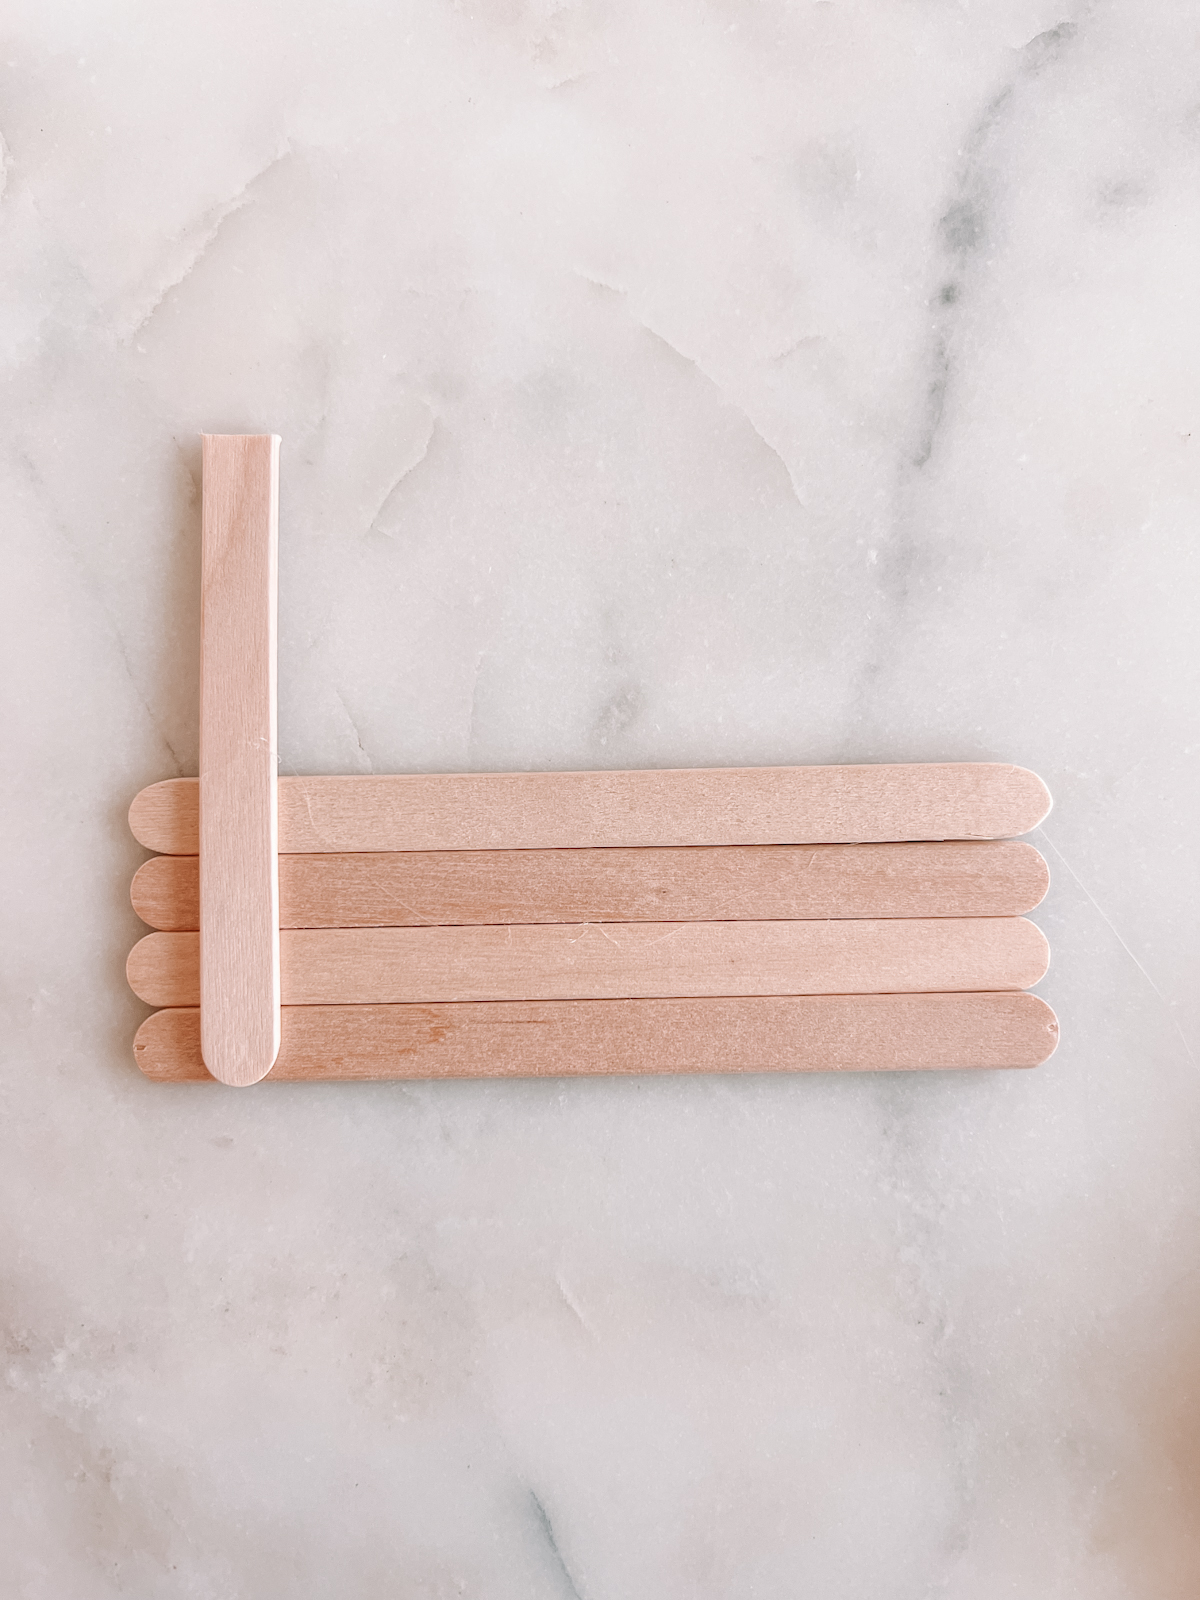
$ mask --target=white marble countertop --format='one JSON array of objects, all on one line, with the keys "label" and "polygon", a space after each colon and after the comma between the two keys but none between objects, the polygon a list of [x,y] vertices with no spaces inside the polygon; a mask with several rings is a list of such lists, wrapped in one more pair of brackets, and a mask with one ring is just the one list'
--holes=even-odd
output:
[{"label": "white marble countertop", "polygon": [[[1200,1590],[1200,1132],[1196,816],[1200,108],[1196,10],[1166,0],[756,3],[130,4],[14,0],[1,53],[4,438],[0,442],[5,836],[0,1591],[33,1600],[486,1596],[486,1600],[1001,1600],[1191,1600]],[[1037,768],[1057,799],[1039,843],[1055,874],[1043,908],[1062,1047],[1035,1073],[162,1089],[138,1077],[130,1043],[144,1012],[123,983],[136,848],[124,812],[139,786],[196,768],[199,431],[282,434],[280,749],[285,772],[1002,759]]]}]

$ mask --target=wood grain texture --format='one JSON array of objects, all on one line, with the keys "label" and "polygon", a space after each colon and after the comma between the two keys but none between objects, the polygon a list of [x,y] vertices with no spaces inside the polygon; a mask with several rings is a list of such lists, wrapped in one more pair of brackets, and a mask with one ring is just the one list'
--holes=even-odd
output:
[{"label": "wood grain texture", "polygon": [[[552,851],[420,852],[283,856],[279,864],[279,915],[282,928],[316,928],[570,922],[773,920],[1016,916],[1035,908],[1046,892],[1049,876],[1045,861],[1031,845],[1013,841],[965,843],[669,848]],[[141,920],[161,931],[194,931],[199,928],[198,857],[158,856],[143,864],[132,881],[131,901]]]},{"label": "wood grain texture", "polygon": [[[1005,838],[1028,832],[1047,816],[1051,798],[1037,775],[1009,764],[944,764],[614,772],[316,777],[286,777],[279,780],[279,849],[288,853],[844,843]],[[173,779],[141,791],[130,808],[130,827],[140,843],[163,854],[196,854],[198,845],[195,780]]]},{"label": "wood grain texture", "polygon": [[[1048,946],[1039,928],[1022,918],[781,922],[566,924],[285,931],[281,936],[282,993],[284,1005],[340,1005],[432,1002],[1001,990],[1024,989],[1039,981],[1048,967]],[[126,970],[137,996],[153,1006],[192,1006],[200,996],[197,934],[160,932],[148,935],[132,949]]]},{"label": "wood grain texture", "polygon": [[[1033,994],[988,994],[736,999],[615,1000],[587,1002],[316,1007],[284,1007],[282,1049],[266,1082],[646,1074],[1016,1068],[1038,1066],[1053,1053],[1059,1030],[1052,1009]],[[143,1074],[158,1082],[211,1081],[200,1056],[198,1012],[167,1009],[150,1016],[138,1031],[133,1052]]]},{"label": "wood grain texture", "polygon": [[280,1043],[280,999],[277,864],[276,647],[278,440],[275,436],[205,436],[203,440],[203,527],[201,587],[200,766],[198,815],[200,934],[199,977],[203,1057],[213,1075],[228,1084],[247,1085],[269,1072]]}]

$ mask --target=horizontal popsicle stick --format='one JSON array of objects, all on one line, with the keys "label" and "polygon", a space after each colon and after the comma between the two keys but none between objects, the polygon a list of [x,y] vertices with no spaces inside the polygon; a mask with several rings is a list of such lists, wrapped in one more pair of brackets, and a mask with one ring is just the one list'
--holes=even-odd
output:
[{"label": "horizontal popsicle stick", "polygon": [[[999,762],[610,772],[311,777],[281,777],[278,782],[278,846],[281,853],[315,853],[612,847],[843,843],[1006,838],[1030,831],[1050,810],[1050,797],[1039,777],[1025,769]],[[196,779],[171,779],[142,790],[130,808],[130,827],[141,844],[162,854],[195,854],[198,849],[198,800]]]},{"label": "horizontal popsicle stick", "polygon": [[[771,920],[1016,916],[1032,909],[1042,900],[1050,879],[1045,861],[1032,846],[1014,841],[952,843],[467,852],[415,852],[284,856],[279,863],[280,925],[284,928],[316,928],[572,922]],[[131,902],[142,920],[163,932],[199,929],[198,857],[158,856],[142,864],[132,881]]]},{"label": "horizontal popsicle stick", "polygon": [[[266,1081],[565,1076],[616,1074],[844,1071],[1033,1067],[1048,1059],[1058,1042],[1058,1025],[1051,1007],[1031,994],[976,993],[788,998],[625,1000],[283,1008],[280,1054]],[[212,1081],[201,1061],[197,1010],[159,1011],[142,1023],[134,1043],[135,1059],[146,1076],[159,1082]]]},{"label": "horizontal popsicle stick", "polygon": [[[1039,928],[1022,918],[774,922],[570,924],[317,930],[289,930],[281,935],[281,984],[283,1005],[340,1005],[462,1001],[960,991],[1024,989],[1039,981],[1048,967],[1048,945]],[[192,1006],[199,1002],[199,934],[150,933],[133,948],[126,966],[130,985],[138,996],[153,1006]]]}]

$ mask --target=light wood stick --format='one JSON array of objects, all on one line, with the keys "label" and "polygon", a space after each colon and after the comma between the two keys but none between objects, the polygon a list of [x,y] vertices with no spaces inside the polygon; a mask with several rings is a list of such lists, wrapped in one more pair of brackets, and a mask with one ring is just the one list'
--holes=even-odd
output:
[{"label": "light wood stick", "polygon": [[[300,928],[571,922],[771,920],[1015,916],[1035,908],[1047,891],[1047,864],[1033,846],[1015,841],[955,843],[470,852],[420,852],[283,856],[279,864],[280,926]],[[141,920],[162,931],[195,931],[199,926],[198,857],[157,856],[141,865],[132,882],[131,901]]]},{"label": "light wood stick", "polygon": [[[292,853],[843,843],[1002,838],[1026,833],[1044,819],[1050,808],[1049,792],[1035,774],[1010,764],[943,764],[613,772],[316,777],[287,777],[279,779],[279,849]],[[173,779],[141,791],[130,808],[130,826],[139,843],[164,854],[196,854],[198,847],[195,780]]]},{"label": "light wood stick", "polygon": [[[622,1074],[842,1071],[1033,1067],[1048,1059],[1057,1044],[1058,1028],[1053,1011],[1035,995],[989,993],[788,998],[594,1001],[589,1002],[315,1007],[284,1007],[280,1056],[266,1081],[568,1076]],[[142,1073],[159,1082],[212,1081],[200,1060],[198,1012],[166,1009],[148,1018],[138,1031],[133,1051]]]},{"label": "light wood stick", "polygon": [[[1024,989],[1039,981],[1048,967],[1048,946],[1039,928],[1021,918],[482,926],[285,931],[281,938],[284,1005],[337,1005],[494,1000],[776,995]],[[153,1006],[192,1006],[199,998],[197,934],[152,932],[132,949],[127,968],[130,985],[138,996]]]},{"label": "light wood stick", "polygon": [[203,514],[199,809],[198,813],[200,930],[199,979],[203,1057],[211,1073],[226,1084],[245,1085],[258,1081],[272,1068],[280,1043],[280,972],[277,877],[276,732],[276,659],[278,440],[275,436],[205,436],[203,440]]}]

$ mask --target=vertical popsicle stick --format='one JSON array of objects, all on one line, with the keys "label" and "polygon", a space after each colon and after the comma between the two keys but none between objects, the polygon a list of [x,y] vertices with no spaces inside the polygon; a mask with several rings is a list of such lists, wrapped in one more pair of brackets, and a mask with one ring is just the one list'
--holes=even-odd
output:
[{"label": "vertical popsicle stick", "polygon": [[276,693],[278,436],[204,435],[199,818],[201,1052],[210,1074],[228,1085],[248,1085],[262,1079],[274,1064],[280,1045],[280,980],[277,855],[277,730]]}]

